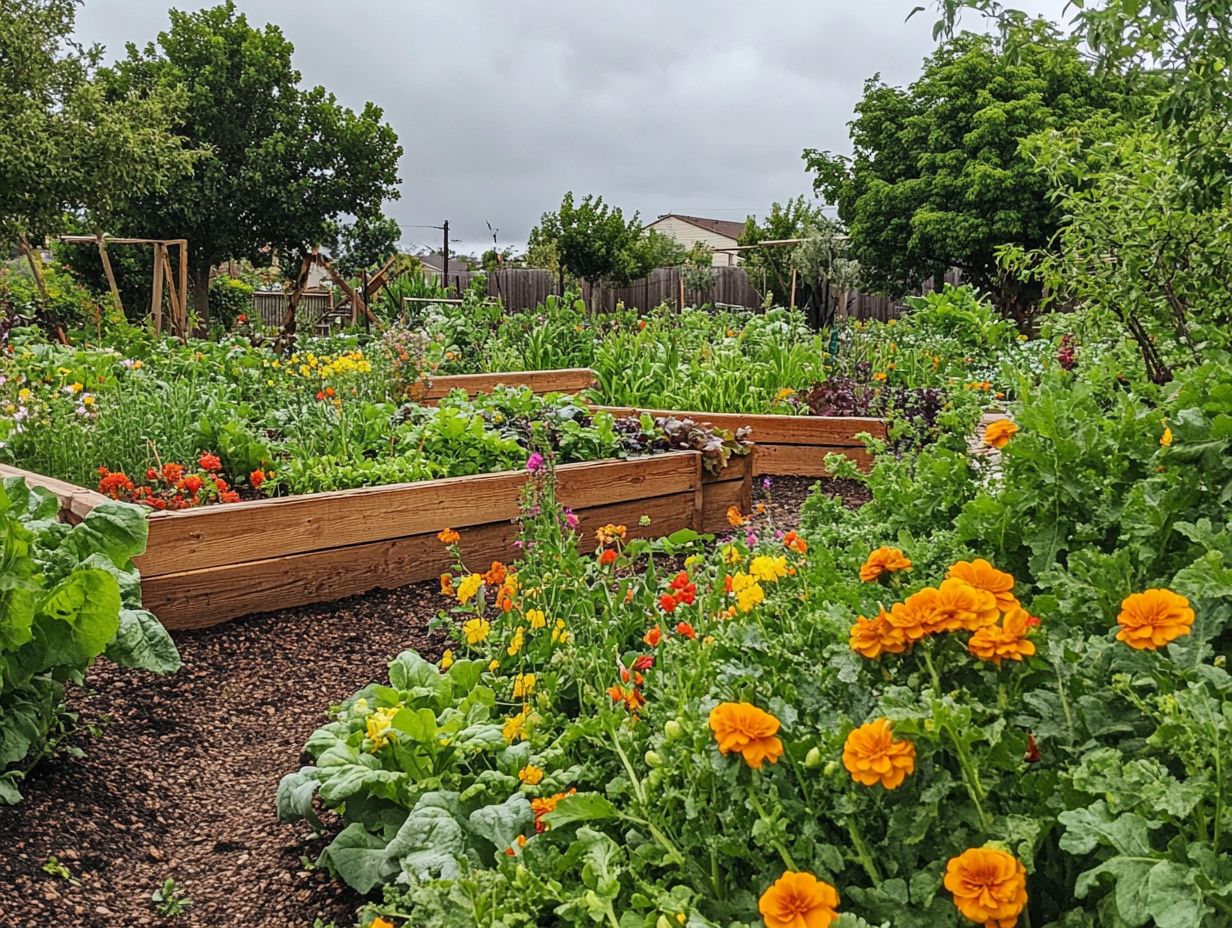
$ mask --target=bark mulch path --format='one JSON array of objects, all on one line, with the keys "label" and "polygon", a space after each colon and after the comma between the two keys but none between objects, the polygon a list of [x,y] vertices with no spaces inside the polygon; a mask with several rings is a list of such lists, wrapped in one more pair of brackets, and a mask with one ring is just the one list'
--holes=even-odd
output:
[{"label": "bark mulch path", "polygon": [[[0,927],[11,928],[152,926],[171,925],[195,928],[278,925],[311,928],[315,918],[350,926],[360,900],[324,873],[303,868],[302,855],[314,861],[322,842],[305,842],[309,828],[277,823],[273,801],[280,777],[300,767],[302,746],[330,706],[383,675],[389,659],[410,646],[436,657],[443,644],[427,636],[426,625],[444,603],[433,583],[240,620],[211,629],[175,634],[185,665],[177,675],[160,677],[99,662],[89,675],[89,691],[72,693],[69,704],[85,724],[102,726],[99,735],[82,739],[83,759],[61,757],[41,765],[21,787],[26,798],[17,808],[0,807]],[[178,918],[163,918],[154,908],[149,894],[170,876],[194,904]],[[52,855],[68,868],[76,884],[43,870]]]},{"label": "bark mulch path", "polygon": [[[273,802],[279,779],[301,765],[301,748],[311,732],[325,721],[328,707],[384,674],[389,659],[411,646],[434,659],[444,639],[428,636],[427,624],[445,604],[434,582],[231,622],[214,628],[175,634],[185,665],[179,674],[161,678],[99,662],[89,675],[88,688],[70,694],[70,709],[99,733],[74,738],[86,753],[82,758],[59,757],[38,767],[21,786],[26,798],[17,808],[0,807],[0,928],[171,926],[194,928],[312,927],[315,919],[350,926],[361,899],[323,873],[305,867],[303,860],[315,860],[324,842],[310,839],[308,827],[279,824]],[[803,478],[773,478],[768,492],[758,483],[755,498],[767,506],[752,524],[785,531],[798,526],[800,507],[816,481]],[[155,910],[149,895],[169,876],[193,903],[182,916],[167,919]],[[825,490],[859,506],[863,487],[848,481],[822,481]],[[72,881],[43,869],[52,857],[68,868]]]}]

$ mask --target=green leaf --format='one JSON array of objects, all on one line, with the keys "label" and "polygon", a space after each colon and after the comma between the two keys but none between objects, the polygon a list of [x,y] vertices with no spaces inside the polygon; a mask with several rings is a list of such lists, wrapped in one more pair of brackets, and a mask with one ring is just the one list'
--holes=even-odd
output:
[{"label": "green leaf", "polygon": [[120,594],[116,580],[107,572],[100,569],[82,569],[74,572],[48,591],[36,605],[35,639],[31,646],[38,647],[43,667],[83,668],[103,651],[119,630]]},{"label": "green leaf", "polygon": [[456,793],[432,792],[422,795],[388,846],[386,854],[386,868],[390,873],[399,870],[412,883],[434,879],[450,879],[459,876],[462,862],[466,857],[466,842],[463,827],[457,817],[459,813]]},{"label": "green leaf", "polygon": [[414,710],[403,708],[396,713],[390,723],[392,728],[408,736],[412,741],[423,744],[431,744],[435,739],[437,727],[435,714],[429,709],[425,708]]},{"label": "green leaf", "polygon": [[571,823],[599,821],[614,819],[619,817],[619,812],[611,802],[598,793],[577,793],[560,799],[553,810],[544,816],[544,821],[553,828],[559,828]]},{"label": "green leaf", "polygon": [[512,846],[519,835],[523,834],[531,825],[533,817],[529,801],[521,792],[511,794],[502,804],[484,806],[472,813],[468,820],[471,831],[489,841],[494,846],[496,854],[502,854],[504,850]]},{"label": "green leaf", "polygon": [[168,632],[150,612],[144,610],[122,609],[119,616],[119,626],[115,638],[106,648],[105,655],[108,659],[120,665],[165,674],[178,671],[182,665],[179,653]]},{"label": "green leaf", "polygon": [[322,853],[322,857],[337,875],[359,893],[366,894],[387,881],[394,871],[387,862],[386,843],[383,839],[370,833],[360,823],[353,823],[346,827]]}]

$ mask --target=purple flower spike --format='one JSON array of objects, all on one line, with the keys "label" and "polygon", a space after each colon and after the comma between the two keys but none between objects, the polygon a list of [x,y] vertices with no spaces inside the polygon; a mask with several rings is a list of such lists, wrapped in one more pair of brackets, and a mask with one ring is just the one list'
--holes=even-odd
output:
[{"label": "purple flower spike", "polygon": [[530,472],[537,472],[543,467],[544,459],[542,455],[538,452],[533,452],[529,457],[526,464],[526,469]]}]

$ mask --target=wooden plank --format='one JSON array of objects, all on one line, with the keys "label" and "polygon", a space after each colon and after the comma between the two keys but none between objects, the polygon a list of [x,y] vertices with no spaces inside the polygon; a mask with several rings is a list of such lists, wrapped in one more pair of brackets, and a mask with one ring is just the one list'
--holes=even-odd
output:
[{"label": "wooden plank", "polygon": [[752,428],[751,439],[758,444],[806,444],[836,446],[862,447],[863,443],[855,436],[866,431],[876,438],[884,439],[886,435],[886,423],[883,419],[858,417],[833,417],[730,413],[713,413],[698,411],[675,411],[592,405],[591,409],[607,411],[617,416],[648,414],[654,417],[690,418],[699,423],[732,430],[745,427]]},{"label": "wooden plank", "polygon": [[[453,568],[450,552],[430,533],[390,540],[143,578],[143,602],[169,629],[205,628],[246,614],[334,600],[380,588],[391,588],[432,579]],[[694,492],[690,489],[669,495],[580,510],[581,548],[588,551],[594,546],[594,529],[609,522],[627,525],[631,537],[654,537],[692,525]],[[510,560],[516,553],[517,526],[509,522],[495,522],[462,530],[461,550],[469,568],[485,570],[492,560]],[[642,515],[650,517],[649,527],[639,525]]]},{"label": "wooden plank", "polygon": [[424,400],[439,400],[455,389],[464,389],[471,398],[478,394],[491,392],[497,386],[526,386],[537,394],[557,392],[574,393],[591,388],[597,382],[594,372],[587,368],[575,368],[543,371],[503,372],[466,375],[455,375],[433,378],[424,394]]},{"label": "wooden plank", "polygon": [[756,447],[753,474],[757,476],[765,475],[819,477],[829,475],[824,463],[825,456],[830,453],[841,453],[855,462],[860,469],[866,472],[871,469],[873,457],[865,449],[842,446],[772,444],[758,443]]},{"label": "wooden plank", "polygon": [[164,267],[161,257],[164,246],[155,243],[154,247],[153,273],[150,316],[155,334],[161,334],[163,323],[163,311]]},{"label": "wooden plank", "polygon": [[734,506],[747,516],[751,509],[751,502],[746,499],[744,480],[729,480],[706,485],[703,505],[700,531],[718,534],[728,534],[733,531],[727,518],[728,509]]},{"label": "wooden plank", "polygon": [[78,522],[94,508],[101,503],[108,501],[108,497],[91,490],[60,480],[6,465],[0,465],[0,477],[19,477],[24,479],[28,485],[42,487],[50,491],[60,499],[62,515],[72,522]]},{"label": "wooden plank", "polygon": [[[178,572],[190,564],[203,568],[375,541],[512,519],[518,515],[518,499],[528,475],[517,471],[237,503],[194,510],[150,515],[150,548],[136,562],[143,575],[153,576]],[[577,509],[695,489],[697,481],[697,452],[679,452],[626,461],[604,461],[564,465],[557,468],[558,494],[563,503]]]}]

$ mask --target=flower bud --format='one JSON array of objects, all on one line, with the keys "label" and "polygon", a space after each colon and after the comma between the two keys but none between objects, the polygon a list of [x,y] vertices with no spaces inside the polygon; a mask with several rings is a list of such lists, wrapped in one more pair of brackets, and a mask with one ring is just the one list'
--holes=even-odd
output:
[{"label": "flower bud", "polygon": [[814,769],[821,766],[822,756],[819,748],[816,745],[807,752],[804,763],[805,767],[809,769]]},{"label": "flower bud", "polygon": [[683,727],[677,719],[672,719],[664,724],[664,734],[668,740],[678,740],[684,735]]},{"label": "flower bud", "polygon": [[673,928],[672,924],[666,915],[660,915],[656,922],[656,928]]},{"label": "flower bud", "polygon": [[828,777],[834,776],[838,772],[839,766],[837,761],[832,760],[826,764],[823,771],[824,775]]},{"label": "flower bud", "polygon": [[645,751],[644,760],[648,767],[653,768],[657,768],[661,766],[662,760],[659,754],[652,750]]}]

